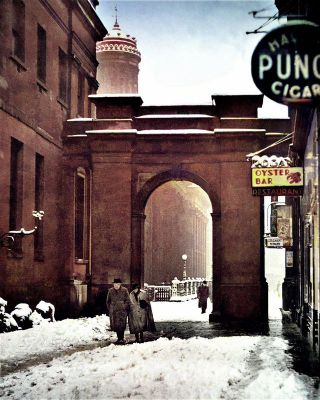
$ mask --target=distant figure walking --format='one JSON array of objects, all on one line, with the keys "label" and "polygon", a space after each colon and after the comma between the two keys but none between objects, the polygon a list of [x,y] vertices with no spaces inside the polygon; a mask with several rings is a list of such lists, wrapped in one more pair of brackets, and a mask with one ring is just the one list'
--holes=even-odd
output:
[{"label": "distant figure walking", "polygon": [[126,288],[121,286],[122,283],[120,279],[116,278],[113,283],[113,287],[108,292],[106,303],[109,314],[110,322],[110,326],[111,330],[117,332],[117,339],[116,344],[125,344],[124,337],[124,332],[126,328],[127,318],[130,308],[130,304],[129,293]]},{"label": "distant figure walking", "polygon": [[130,333],[134,333],[136,338],[136,342],[140,343],[144,343],[143,331],[149,331],[154,332],[156,331],[151,305],[148,298],[147,292],[141,289],[139,284],[135,284],[131,293],[130,294],[130,300],[131,304],[129,316],[129,325]]},{"label": "distant figure walking", "polygon": [[207,281],[204,280],[200,286],[198,288],[197,293],[197,297],[199,300],[199,308],[203,309],[202,310],[202,313],[205,313],[207,308],[207,300],[209,296],[209,288],[207,285]]}]

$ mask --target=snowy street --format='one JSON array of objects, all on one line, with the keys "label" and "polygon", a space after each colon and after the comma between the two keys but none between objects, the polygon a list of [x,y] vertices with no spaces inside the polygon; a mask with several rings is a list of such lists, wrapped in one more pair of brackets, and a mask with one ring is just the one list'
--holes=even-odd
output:
[{"label": "snowy street", "polygon": [[[154,315],[158,330],[156,334],[147,334],[145,344],[133,343],[135,337],[126,332],[125,338],[128,344],[124,346],[114,346],[115,334],[109,330],[109,320],[107,316],[61,321],[38,326],[28,330],[0,334],[1,348],[2,381],[0,387],[0,396],[5,399],[109,399],[124,398],[147,399],[319,399],[319,377],[313,377],[295,370],[290,341],[280,333],[246,335],[242,332],[227,334],[216,332],[208,321],[208,313],[201,315],[195,300],[183,303],[152,303]],[[281,322],[277,321],[275,326],[280,326]],[[187,329],[191,329],[191,333],[187,334]]]}]

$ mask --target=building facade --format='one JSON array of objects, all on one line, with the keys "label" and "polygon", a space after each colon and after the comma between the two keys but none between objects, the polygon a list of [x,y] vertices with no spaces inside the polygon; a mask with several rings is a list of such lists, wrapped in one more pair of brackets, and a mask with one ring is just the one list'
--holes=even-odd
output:
[{"label": "building facade", "polygon": [[294,202],[294,230],[295,236],[294,261],[296,273],[294,277],[296,290],[294,293],[295,296],[293,301],[296,306],[294,317],[301,329],[303,333],[309,340],[313,347],[319,355],[320,342],[319,343],[320,292],[320,252],[319,237],[320,227],[319,220],[320,212],[319,171],[320,167],[319,134],[319,108],[307,108],[291,110],[295,113],[295,123],[293,127],[294,135],[292,144],[290,147],[290,153],[296,165],[304,167],[304,174],[305,184],[304,193],[302,197]]},{"label": "building facade", "polygon": [[[319,221],[320,213],[319,170],[320,166],[319,135],[319,119],[320,113],[319,104],[291,106],[289,108],[293,123],[292,127],[293,137],[289,150],[289,154],[296,166],[304,166],[304,195],[293,202],[294,254],[292,272],[288,273],[292,289],[289,301],[294,306],[292,310],[295,322],[300,326],[302,332],[309,340],[320,358],[319,320],[320,316],[320,249],[319,245],[320,225]],[[281,16],[289,19],[299,19],[311,21],[320,25],[320,3],[315,0],[307,0],[303,2],[296,0],[276,0],[275,3]]]},{"label": "building facade", "polygon": [[0,249],[1,296],[9,300],[9,307],[13,307],[17,302],[28,302],[32,306],[42,299],[56,303],[58,312],[64,309],[73,286],[71,278],[63,269],[64,257],[62,248],[64,223],[61,214],[62,141],[61,136],[64,121],[77,117],[94,117],[94,107],[88,100],[88,95],[97,92],[95,43],[107,33],[94,8],[96,1],[80,0],[75,1],[65,0],[7,0],[0,2],[1,41],[0,54],[0,184],[1,190],[0,229],[1,235],[11,230],[30,229],[35,226],[32,210],[42,210],[46,213],[35,234],[16,240],[11,252],[5,246]]}]

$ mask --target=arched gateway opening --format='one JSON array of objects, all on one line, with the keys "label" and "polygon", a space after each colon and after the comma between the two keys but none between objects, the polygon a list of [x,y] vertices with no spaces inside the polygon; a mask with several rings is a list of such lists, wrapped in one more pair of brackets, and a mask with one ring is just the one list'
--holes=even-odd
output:
[{"label": "arched gateway opening", "polygon": [[[134,237],[139,239],[134,247],[138,250],[131,266],[140,265],[140,268],[132,268],[131,280],[149,285],[151,295],[156,299],[168,299],[166,294],[160,295],[161,285],[172,288],[172,280],[178,281],[173,295],[191,298],[195,293],[199,284],[204,280],[209,281],[210,291],[212,296],[214,278],[214,265],[218,263],[217,253],[213,251],[213,243],[218,244],[219,222],[213,227],[213,220],[220,219],[220,213],[213,212],[220,209],[217,195],[203,178],[197,175],[179,168],[163,172],[152,177],[144,184],[137,196],[133,221]],[[188,262],[181,258],[187,256]],[[169,207],[169,211],[163,211]],[[198,206],[198,214],[195,210]]]},{"label": "arched gateway opening", "polygon": [[[139,262],[140,266],[139,271],[132,271],[132,279],[136,279],[142,283],[145,281],[144,272],[146,265],[144,256],[147,242],[145,237],[146,229],[151,228],[146,226],[146,214],[150,208],[148,208],[148,202],[151,198],[160,188],[170,184],[174,187],[173,183],[180,184],[175,187],[176,191],[184,191],[188,190],[191,195],[190,189],[196,189],[198,193],[202,193],[202,202],[206,201],[207,213],[212,218],[216,218],[220,216],[219,210],[220,210],[218,198],[215,192],[211,189],[206,181],[197,175],[190,172],[179,169],[173,169],[156,175],[151,178],[146,182],[138,193],[136,199],[135,210],[133,214],[133,228],[141,232],[140,236],[132,235],[138,238],[136,245],[137,251],[136,258]],[[212,265],[215,259],[212,252],[212,242],[216,241],[217,232],[216,229],[211,229],[210,248],[209,262]],[[210,221],[210,228],[212,225],[212,221]],[[207,211],[210,207],[210,212]]]},{"label": "arched gateway opening", "polygon": [[160,186],[152,193],[147,202],[145,209],[144,244],[144,282],[151,285],[170,284],[175,277],[179,280],[186,278],[201,278],[208,281],[212,280],[212,222],[211,217],[212,209],[210,201],[205,192],[197,185],[189,181],[170,181]]},{"label": "arched gateway opening", "polygon": [[197,290],[203,280],[207,281],[211,289],[212,277],[212,208],[210,200],[206,193],[197,185],[189,181],[170,181],[158,187],[150,196],[145,207],[144,242],[144,283],[153,301],[187,301],[197,298]]}]

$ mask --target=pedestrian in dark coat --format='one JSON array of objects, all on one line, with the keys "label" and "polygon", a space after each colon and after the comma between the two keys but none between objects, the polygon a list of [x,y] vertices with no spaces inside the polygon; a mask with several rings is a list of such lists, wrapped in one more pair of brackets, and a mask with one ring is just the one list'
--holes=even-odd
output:
[{"label": "pedestrian in dark coat", "polygon": [[132,291],[130,295],[131,306],[128,320],[129,324],[130,333],[135,333],[136,341],[141,343],[144,341],[143,334],[144,331],[149,331],[154,332],[156,331],[151,305],[147,295],[146,291],[140,289],[140,284],[135,284]]},{"label": "pedestrian in dark coat", "polygon": [[209,288],[206,281],[203,281],[201,285],[198,288],[197,293],[197,297],[199,300],[199,306],[202,310],[202,313],[205,313],[207,308],[207,300],[209,296]]},{"label": "pedestrian in dark coat", "polygon": [[109,314],[110,322],[110,328],[117,333],[117,344],[125,344],[124,337],[124,332],[126,328],[127,318],[130,308],[130,304],[129,293],[126,288],[121,286],[121,279],[116,278],[113,283],[113,287],[108,292],[106,303]]}]

